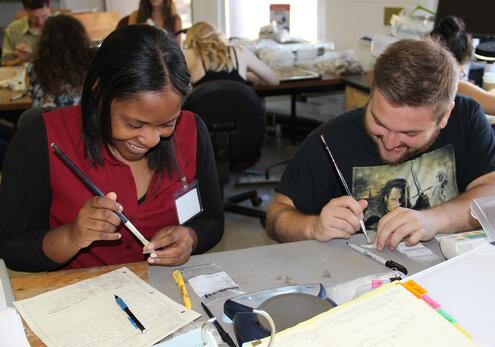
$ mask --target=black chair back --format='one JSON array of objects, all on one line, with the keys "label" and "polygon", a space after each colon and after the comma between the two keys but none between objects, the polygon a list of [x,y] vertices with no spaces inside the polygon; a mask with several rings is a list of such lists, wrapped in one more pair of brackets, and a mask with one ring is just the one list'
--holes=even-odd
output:
[{"label": "black chair back", "polygon": [[263,107],[256,93],[248,85],[235,81],[219,80],[207,82],[195,87],[184,103],[183,109],[189,110],[199,115],[203,120],[213,136],[222,125],[232,124],[234,129],[230,134],[230,167],[234,170],[244,169],[252,165],[259,159],[265,131],[265,120]]}]

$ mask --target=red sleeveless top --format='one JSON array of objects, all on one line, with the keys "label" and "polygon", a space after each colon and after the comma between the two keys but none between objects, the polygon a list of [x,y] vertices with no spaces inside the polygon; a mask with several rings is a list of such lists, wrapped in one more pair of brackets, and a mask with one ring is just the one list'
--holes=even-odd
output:
[{"label": "red sleeveless top", "polygon": [[[50,229],[72,222],[85,202],[93,196],[83,183],[75,176],[55,154],[50,145],[54,142],[105,194],[112,191],[117,193],[117,200],[124,208],[123,213],[149,241],[160,228],[178,224],[173,194],[182,187],[180,173],[174,172],[171,177],[165,172],[162,177],[154,177],[151,182],[157,182],[151,185],[143,202],[138,203],[136,186],[129,166],[117,160],[104,145],[101,149],[103,165],[94,167],[84,155],[84,149],[81,131],[81,111],[79,105],[42,114],[47,134],[51,194],[50,219],[49,217]],[[146,256],[142,254],[142,244],[121,224],[118,231],[123,236],[118,241],[98,241],[83,249],[64,268],[78,268],[131,262],[144,261]],[[182,173],[186,178],[188,183],[195,179],[197,142],[196,123],[192,112],[182,111],[175,128],[173,140],[177,162]]]}]

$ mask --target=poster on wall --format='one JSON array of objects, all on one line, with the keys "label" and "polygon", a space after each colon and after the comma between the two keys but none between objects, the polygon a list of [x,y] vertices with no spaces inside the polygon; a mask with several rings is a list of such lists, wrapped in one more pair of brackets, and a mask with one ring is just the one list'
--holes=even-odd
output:
[{"label": "poster on wall", "polygon": [[275,22],[278,29],[284,29],[290,32],[290,4],[270,4],[270,24]]}]

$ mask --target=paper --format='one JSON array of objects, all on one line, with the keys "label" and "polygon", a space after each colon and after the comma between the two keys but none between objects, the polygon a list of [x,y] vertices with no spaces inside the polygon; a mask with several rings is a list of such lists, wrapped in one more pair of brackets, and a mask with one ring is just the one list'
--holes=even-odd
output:
[{"label": "paper", "polygon": [[495,310],[495,301],[493,297],[495,290],[495,246],[491,244],[486,244],[427,269],[410,277],[427,290],[429,295],[441,304],[443,308],[457,320],[461,326],[471,334],[477,343],[484,346],[495,346],[495,335],[493,325],[493,314]]},{"label": "paper", "polygon": [[212,274],[200,275],[189,279],[188,282],[199,297],[208,296],[226,289],[235,289],[239,287],[230,277],[226,272],[223,271]]},{"label": "paper", "polygon": [[405,242],[398,243],[397,249],[399,252],[416,261],[421,263],[425,263],[439,261],[441,258],[430,250],[430,249],[426,247],[420,243],[414,246],[407,246]]},{"label": "paper", "polygon": [[7,346],[26,347],[30,347],[26,337],[24,332],[24,328],[20,317],[14,308],[8,308],[0,311],[0,346]]},{"label": "paper", "polygon": [[1,277],[0,278],[0,311],[6,309],[7,307],[7,300],[5,294]]},{"label": "paper", "polygon": [[[127,268],[124,267],[103,275],[48,292],[29,299],[13,302],[26,322],[37,336],[48,346],[148,346],[159,341],[200,316],[199,314],[176,303],[160,292],[142,280]],[[125,301],[129,308],[145,327],[147,332],[142,332],[131,325],[126,314],[115,302],[114,294],[119,296]]]},{"label": "paper", "polygon": [[[359,346],[413,347],[422,346],[445,346],[454,347],[475,346],[473,342],[466,337],[449,322],[425,303],[417,298],[401,285],[389,284],[373,291],[355,300],[332,309],[310,320],[277,334],[275,338],[276,345],[287,347],[305,346],[320,347],[331,345],[332,347]],[[269,339],[264,339],[262,344],[252,343],[248,346],[266,347]]]},{"label": "paper", "polygon": [[217,347],[218,345],[214,337],[210,331],[205,331],[204,341],[201,332],[202,328],[198,328],[193,330],[177,336],[169,340],[164,341],[153,346],[156,347]]}]

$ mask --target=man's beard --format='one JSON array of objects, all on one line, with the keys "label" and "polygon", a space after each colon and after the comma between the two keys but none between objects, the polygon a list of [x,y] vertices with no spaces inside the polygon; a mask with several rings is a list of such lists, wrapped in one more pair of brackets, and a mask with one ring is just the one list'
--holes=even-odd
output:
[{"label": "man's beard", "polygon": [[[425,145],[417,149],[411,150],[408,146],[407,149],[408,149],[404,155],[398,159],[392,161],[382,157],[380,150],[380,146],[377,141],[381,141],[380,138],[374,136],[369,129],[365,120],[364,122],[365,133],[368,137],[373,143],[377,152],[379,155],[381,160],[385,163],[391,165],[396,165],[404,162],[419,155],[424,152],[434,143],[438,136],[441,128],[437,127],[436,131]],[[383,145],[382,143],[382,148],[384,148]]]}]

